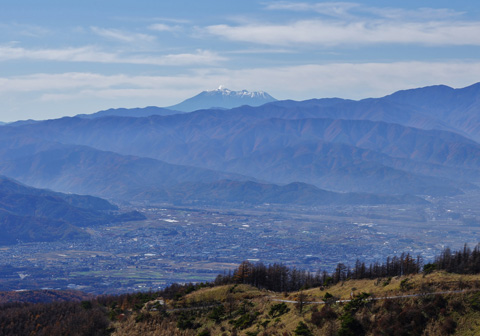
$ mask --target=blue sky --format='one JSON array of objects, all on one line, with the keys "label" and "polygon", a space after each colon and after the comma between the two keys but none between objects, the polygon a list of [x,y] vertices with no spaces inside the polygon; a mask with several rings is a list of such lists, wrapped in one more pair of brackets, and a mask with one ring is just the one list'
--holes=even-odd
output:
[{"label": "blue sky", "polygon": [[0,120],[43,119],[93,112],[113,107],[169,106],[205,90],[216,89],[220,84],[233,90],[264,90],[277,98],[302,100],[312,98],[337,97],[357,99],[382,96],[400,89],[442,84],[454,87],[464,87],[480,81],[480,5],[477,1],[465,0],[455,1],[427,0],[328,2],[324,1],[194,1],[178,0],[173,2],[105,0],[66,1],[62,0],[2,0],[0,15]]}]

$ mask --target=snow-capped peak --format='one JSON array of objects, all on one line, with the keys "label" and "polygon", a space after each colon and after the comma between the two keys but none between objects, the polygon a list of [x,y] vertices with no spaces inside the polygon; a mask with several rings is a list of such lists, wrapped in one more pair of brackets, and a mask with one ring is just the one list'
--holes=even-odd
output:
[{"label": "snow-capped peak", "polygon": [[219,93],[224,96],[228,96],[247,97],[255,98],[258,97],[268,97],[270,96],[263,91],[261,91],[249,92],[248,90],[234,91],[231,90],[227,88],[222,85],[221,85],[215,90],[205,91],[208,95],[208,93],[213,94],[219,94]]},{"label": "snow-capped peak", "polygon": [[219,89],[207,91],[205,92],[214,92],[227,93],[234,92],[230,90],[222,85],[221,85],[217,88]]},{"label": "snow-capped peak", "polygon": [[257,106],[277,100],[264,91],[250,92],[247,90],[233,91],[221,85],[217,89],[204,91],[197,95],[169,108],[180,111],[184,111],[188,112],[200,109],[213,108],[223,108],[225,109],[232,108],[244,105]]}]

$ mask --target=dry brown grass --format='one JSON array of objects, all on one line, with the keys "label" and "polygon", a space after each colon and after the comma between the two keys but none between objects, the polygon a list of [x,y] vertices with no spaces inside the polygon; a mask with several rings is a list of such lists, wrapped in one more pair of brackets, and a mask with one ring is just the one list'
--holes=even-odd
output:
[{"label": "dry brown grass", "polygon": [[233,297],[235,300],[240,301],[246,299],[250,299],[262,297],[269,295],[267,291],[262,291],[255,287],[248,285],[241,284],[239,285],[229,285],[219,286],[211,288],[203,288],[187,295],[185,299],[189,302],[200,301],[218,301],[223,302],[229,296]]},{"label": "dry brown grass", "polygon": [[[349,299],[351,293],[358,294],[362,292],[371,294],[375,297],[394,296],[396,295],[446,291],[454,289],[480,289],[480,275],[466,275],[454,274],[443,272],[435,272],[424,276],[420,274],[398,277],[375,279],[377,280],[350,280],[328,287],[314,288],[303,291],[306,294],[314,301],[321,301],[327,292],[341,299]],[[411,288],[404,291],[401,290],[401,282],[408,278],[408,283]],[[289,294],[288,299],[296,300],[298,292]]]},{"label": "dry brown grass", "polygon": [[[275,298],[293,300],[297,299],[300,292],[291,293],[286,296],[280,293],[274,293],[246,285],[227,285],[210,288],[203,288],[187,295],[184,299],[186,303],[206,301],[222,302],[226,307],[229,300],[234,301],[232,312],[240,308],[243,301],[248,300],[253,306],[248,306],[247,311],[259,313],[255,321],[250,327],[243,330],[237,330],[237,335],[245,335],[249,332],[258,332],[259,336],[267,335],[272,336],[292,335],[300,321],[305,321],[314,335],[335,335],[340,325],[340,319],[327,320],[318,328],[311,322],[312,311],[324,307],[320,305],[306,304],[301,315],[294,302],[285,304],[291,309],[285,314],[277,318],[272,318],[269,314],[270,308],[280,302],[271,300]],[[306,301],[321,301],[327,292],[341,299],[349,299],[352,291],[356,294],[364,292],[369,293],[376,297],[432,292],[438,292],[462,289],[480,289],[480,275],[464,275],[448,274],[444,272],[435,272],[425,276],[421,274],[411,276],[387,278],[375,280],[352,280],[343,282],[327,288],[314,288],[301,292],[307,296]],[[122,323],[116,323],[117,330],[113,335],[117,336],[128,335],[195,335],[204,328],[208,328],[212,335],[233,335],[232,325],[229,321],[238,319],[240,315],[231,316],[220,322],[216,323],[205,314],[196,320],[203,326],[195,332],[191,330],[179,331],[171,321],[153,319],[144,323],[135,323],[132,317]],[[455,313],[451,316],[457,323],[456,335],[480,335],[480,312],[470,310],[463,315]],[[429,321],[424,331],[424,336],[441,335],[443,318],[436,320]],[[463,304],[468,301],[473,293],[449,295],[449,302],[454,306],[456,301]],[[409,290],[401,290],[401,282],[408,278]],[[343,304],[334,304],[334,310],[341,315]],[[412,298],[404,302],[411,303],[416,300]]]}]

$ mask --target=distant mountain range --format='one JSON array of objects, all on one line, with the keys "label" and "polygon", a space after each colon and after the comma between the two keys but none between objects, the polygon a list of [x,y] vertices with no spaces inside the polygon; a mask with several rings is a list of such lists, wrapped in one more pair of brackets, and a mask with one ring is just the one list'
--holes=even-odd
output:
[{"label": "distant mountain range", "polygon": [[238,91],[234,91],[221,87],[215,90],[204,91],[199,94],[180,103],[169,107],[164,108],[152,106],[141,108],[121,108],[104,110],[91,114],[85,114],[77,115],[77,117],[86,118],[90,119],[108,116],[131,117],[146,117],[154,115],[164,116],[194,111],[204,109],[229,109],[245,105],[252,106],[259,106],[277,100],[265,92],[250,92],[246,90]]},{"label": "distant mountain range", "polygon": [[144,219],[143,215],[137,212],[120,215],[113,212],[119,208],[106,201],[97,197],[66,194],[28,187],[8,178],[0,176],[0,229],[2,233],[0,237],[0,245],[6,245],[13,244],[19,241],[28,242],[83,238],[89,235],[81,227],[121,221],[136,220]]},{"label": "distant mountain range", "polygon": [[[104,197],[112,198],[118,201],[131,198],[152,188],[161,189],[186,182],[199,181],[206,183],[225,179],[246,180],[250,178],[234,173],[224,173],[207,169],[171,164],[154,159],[114,153],[95,149],[87,146],[50,144],[45,143],[39,150],[26,151],[22,153],[22,149],[17,149],[15,155],[10,155],[10,159],[4,161],[0,170],[5,174],[35,187],[46,187],[65,192],[72,192],[82,194],[93,194]],[[9,157],[6,152],[3,157]]]},{"label": "distant mountain range", "polygon": [[108,116],[131,117],[146,117],[154,115],[159,115],[163,116],[177,114],[180,112],[175,110],[170,109],[157,107],[153,106],[143,108],[124,108],[110,109],[101,111],[91,114],[85,114],[77,115],[77,117],[85,118],[90,119]]},{"label": "distant mountain range", "polygon": [[399,196],[391,195],[378,195],[363,193],[339,193],[326,191],[308,184],[296,182],[284,186],[248,181],[239,181],[224,180],[210,183],[187,183],[162,190],[153,190],[145,189],[143,194],[136,195],[144,199],[161,200],[183,205],[187,204],[200,205],[227,205],[233,203],[240,203],[245,205],[274,204],[313,206],[338,205],[368,205],[391,204],[429,204],[425,200],[419,197],[404,195]]},{"label": "distant mountain range", "polygon": [[[479,126],[480,84],[462,89],[439,86],[403,91],[381,98],[357,101],[340,99],[316,99],[305,101],[276,101],[266,94],[230,91],[225,89],[204,92],[184,102],[210,101],[208,97],[225,97],[249,101],[249,105],[226,109],[220,106],[198,110],[198,103],[193,113],[178,112],[189,109],[175,106],[176,111],[160,108],[106,110],[93,115],[0,126],[0,173],[36,187],[100,196],[118,201],[198,203],[214,203],[239,202],[243,204],[267,203],[317,205],[327,204],[325,200],[339,204],[382,204],[390,202],[420,202],[417,197],[402,195],[454,195],[478,188],[480,181],[480,131]],[[274,100],[255,107],[252,101],[255,97]]]}]

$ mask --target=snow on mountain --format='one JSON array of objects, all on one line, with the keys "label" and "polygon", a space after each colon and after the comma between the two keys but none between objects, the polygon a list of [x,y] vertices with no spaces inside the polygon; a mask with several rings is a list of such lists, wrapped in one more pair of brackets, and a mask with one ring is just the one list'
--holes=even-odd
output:
[{"label": "snow on mountain", "polygon": [[267,93],[263,91],[261,91],[249,92],[248,90],[234,91],[228,89],[220,85],[218,89],[207,91],[203,91],[207,94],[212,96],[215,95],[229,96],[236,97],[241,97],[259,98],[271,99],[269,100],[274,101],[276,100]]},{"label": "snow on mountain", "polygon": [[199,94],[180,103],[179,104],[168,107],[168,109],[172,109],[178,111],[189,112],[201,109],[216,108],[228,109],[244,105],[259,106],[269,102],[277,101],[267,93],[262,91],[250,92],[246,90],[238,91],[233,91],[223,87],[224,86],[219,86],[219,88],[214,90],[204,91]]}]

